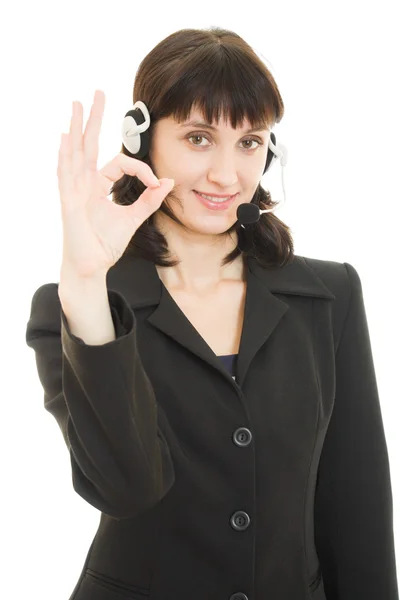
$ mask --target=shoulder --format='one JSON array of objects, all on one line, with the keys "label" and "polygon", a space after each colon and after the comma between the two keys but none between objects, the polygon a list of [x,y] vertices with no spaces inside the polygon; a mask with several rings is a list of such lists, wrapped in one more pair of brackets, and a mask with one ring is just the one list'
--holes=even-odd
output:
[{"label": "shoulder", "polygon": [[45,283],[35,290],[31,299],[31,305],[32,309],[39,310],[47,310],[45,311],[59,310],[61,305],[58,293],[58,283]]},{"label": "shoulder", "polygon": [[313,270],[314,272],[333,293],[335,297],[343,302],[348,303],[350,297],[353,290],[361,291],[362,286],[359,274],[356,268],[348,262],[343,262],[319,259],[310,257],[300,256],[295,257],[309,268]]},{"label": "shoulder", "polygon": [[332,320],[335,338],[335,348],[341,336],[342,331],[351,307],[353,304],[356,312],[364,312],[364,303],[362,285],[358,271],[352,263],[318,259],[307,257],[296,257],[302,260],[304,265],[307,265],[329,289],[333,293],[335,297],[331,305],[332,309]]},{"label": "shoulder", "polygon": [[58,293],[58,283],[45,283],[35,290],[31,299],[30,315],[28,325],[29,330],[33,329],[38,330],[44,329],[49,330],[53,330],[59,332],[61,327],[61,304]]}]

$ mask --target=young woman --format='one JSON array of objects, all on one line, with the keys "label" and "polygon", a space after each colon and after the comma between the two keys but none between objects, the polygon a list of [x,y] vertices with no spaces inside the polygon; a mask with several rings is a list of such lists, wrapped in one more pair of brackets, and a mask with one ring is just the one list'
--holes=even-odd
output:
[{"label": "young woman", "polygon": [[289,228],[269,210],[243,229],[238,221],[237,208],[245,203],[270,208],[275,204],[259,183],[270,162],[271,128],[283,118],[283,102],[271,73],[246,42],[232,31],[181,29],[160,42],[143,60],[136,76],[133,98],[141,103],[124,121],[122,150],[110,163],[97,171],[98,140],[106,98],[98,90],[83,134],[82,104],[74,102],[69,134],[61,137],[58,173],[63,229],[63,253],[59,284],[47,283],[34,292],[26,342],[34,349],[47,410],[56,418],[70,453],[73,485],[78,494],[102,513],[99,526],[71,599],[80,600],[359,600],[397,600],[390,471],[360,278],[352,264],[295,256]]}]

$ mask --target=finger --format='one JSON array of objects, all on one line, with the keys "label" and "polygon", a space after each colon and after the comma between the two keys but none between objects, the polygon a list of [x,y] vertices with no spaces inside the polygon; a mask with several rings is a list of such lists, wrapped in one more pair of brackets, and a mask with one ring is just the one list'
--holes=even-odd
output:
[{"label": "finger", "polygon": [[143,192],[138,200],[127,206],[127,210],[131,220],[133,223],[136,230],[142,225],[144,221],[152,215],[161,205],[174,186],[174,180],[164,178],[160,180],[161,184],[160,188],[155,189],[153,188],[148,188]]},{"label": "finger", "polygon": [[78,150],[83,150],[82,139],[83,112],[83,105],[78,101],[74,101],[72,105],[73,109],[70,125],[70,136],[72,155]]},{"label": "finger", "polygon": [[70,138],[68,134],[62,133],[58,156],[58,163],[57,170],[58,184],[60,193],[64,194],[67,190],[67,186],[71,183],[70,176],[71,164],[71,159]]},{"label": "finger", "polygon": [[73,101],[73,114],[71,120],[70,131],[71,158],[70,162],[72,173],[75,180],[82,171],[83,167],[83,154],[82,135],[83,113],[83,105],[78,101]]},{"label": "finger", "polygon": [[62,132],[61,136],[61,140],[59,148],[58,157],[58,167],[57,174],[60,169],[64,169],[68,161],[69,155],[69,135]]},{"label": "finger", "polygon": [[115,157],[100,170],[102,174],[113,182],[117,181],[125,174],[136,176],[147,186],[157,186],[159,182],[149,165],[138,159],[135,159],[124,154],[120,153]]},{"label": "finger", "polygon": [[105,101],[105,96],[104,92],[100,90],[95,90],[94,99],[83,137],[83,148],[85,160],[87,167],[92,170],[97,170],[97,166],[99,147],[99,136],[104,113]]}]

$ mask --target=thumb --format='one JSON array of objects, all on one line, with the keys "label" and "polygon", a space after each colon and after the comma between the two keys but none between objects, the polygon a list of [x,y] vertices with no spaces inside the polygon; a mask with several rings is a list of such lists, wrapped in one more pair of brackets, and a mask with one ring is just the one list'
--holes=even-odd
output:
[{"label": "thumb", "polygon": [[129,208],[135,227],[137,228],[159,208],[167,195],[173,188],[175,183],[174,179],[164,178],[159,179],[161,186],[148,186],[138,199]]}]

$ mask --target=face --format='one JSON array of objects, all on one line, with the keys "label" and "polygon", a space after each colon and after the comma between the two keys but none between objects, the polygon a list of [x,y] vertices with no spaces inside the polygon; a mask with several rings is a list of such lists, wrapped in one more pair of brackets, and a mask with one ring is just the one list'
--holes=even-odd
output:
[{"label": "face", "polygon": [[[160,178],[164,177],[173,178],[176,186],[167,197],[168,202],[174,213],[189,230],[202,234],[220,234],[230,228],[237,220],[236,212],[239,205],[251,201],[262,176],[267,156],[270,133],[268,128],[249,133],[250,124],[245,120],[241,129],[233,129],[229,123],[221,120],[212,124],[216,129],[211,129],[204,125],[187,125],[189,121],[205,123],[201,113],[194,109],[185,123],[178,123],[171,117],[158,121],[154,126],[150,156],[155,174]],[[194,191],[210,194],[229,196],[235,195],[232,201],[225,205],[217,205],[218,209],[200,200]],[[159,224],[167,216],[157,211],[155,221]],[[181,201],[182,207],[174,201],[175,197]]]}]

